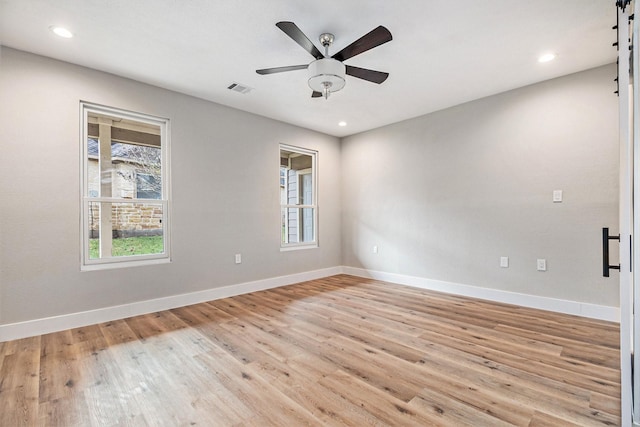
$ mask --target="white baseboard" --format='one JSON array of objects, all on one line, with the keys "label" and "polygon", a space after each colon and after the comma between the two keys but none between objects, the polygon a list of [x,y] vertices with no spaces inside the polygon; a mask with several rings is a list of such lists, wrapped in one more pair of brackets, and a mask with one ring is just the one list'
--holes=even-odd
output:
[{"label": "white baseboard", "polygon": [[201,291],[114,306],[93,310],[3,325],[0,325],[0,342],[12,340],[95,324],[194,304],[257,291],[264,290],[331,276],[342,273],[341,267],[332,267],[323,269],[249,282]]},{"label": "white baseboard", "polygon": [[614,322],[620,322],[620,313],[618,308],[511,292],[404,275],[343,266],[328,268],[249,282],[201,291],[92,310],[4,325],[0,325],[0,342],[23,338],[120,319],[229,297],[298,283],[331,276],[341,273],[395,283],[452,294],[511,304]]},{"label": "white baseboard", "polygon": [[620,323],[620,311],[618,307],[613,307],[538,296],[480,287],[399,274],[368,270],[360,268],[342,266],[342,273],[350,275],[395,283],[452,294],[517,305],[527,307],[596,319]]}]

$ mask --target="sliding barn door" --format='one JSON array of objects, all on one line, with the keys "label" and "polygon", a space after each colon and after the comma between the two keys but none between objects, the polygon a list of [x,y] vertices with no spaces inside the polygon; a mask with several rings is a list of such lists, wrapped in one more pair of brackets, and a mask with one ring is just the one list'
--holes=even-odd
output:
[{"label": "sliding barn door", "polygon": [[616,3],[618,7],[618,72],[620,148],[620,222],[619,226],[620,264],[620,345],[622,416],[622,426],[640,425],[640,379],[638,368],[634,374],[633,366],[638,367],[640,357],[638,335],[640,328],[639,320],[634,314],[634,306],[638,308],[638,298],[640,294],[640,274],[635,274],[636,266],[640,266],[640,239],[633,239],[633,235],[640,236],[640,219],[636,218],[640,210],[640,101],[638,86],[633,82],[639,82],[638,77],[639,65],[637,49],[632,48],[638,45],[638,26],[630,15],[639,16],[638,1],[621,0]]},{"label": "sliding barn door", "polygon": [[[630,88],[632,98],[629,103],[632,117],[630,126],[633,143],[631,149],[633,155],[631,164],[633,179],[633,205],[631,211],[632,233],[636,237],[633,242],[633,265],[635,271],[640,264],[640,137],[640,57],[639,53],[640,27],[637,19],[633,19],[629,22],[632,28],[631,49],[631,60],[633,73]],[[632,417],[635,425],[640,426],[640,368],[640,316],[638,312],[640,305],[640,274],[632,274],[631,303],[629,328],[631,336],[631,355],[633,359],[631,368],[632,378]],[[633,9],[627,13],[633,13],[635,17],[640,17],[640,1],[633,1]]]}]

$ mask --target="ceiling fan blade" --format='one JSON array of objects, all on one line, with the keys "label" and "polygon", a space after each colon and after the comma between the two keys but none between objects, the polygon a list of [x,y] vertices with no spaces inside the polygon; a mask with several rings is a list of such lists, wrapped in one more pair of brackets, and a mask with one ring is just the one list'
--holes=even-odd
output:
[{"label": "ceiling fan blade", "polygon": [[283,72],[299,70],[306,69],[308,68],[308,65],[296,65],[294,66],[290,66],[278,67],[263,69],[256,70],[257,73],[263,75],[278,73]]},{"label": "ceiling fan blade", "polygon": [[323,94],[321,92],[313,91],[311,97],[312,95],[312,99],[313,98],[323,97]]},{"label": "ceiling fan blade", "polygon": [[317,48],[299,28],[292,22],[286,21],[283,21],[276,23],[276,26],[282,30],[286,34],[302,47],[313,56],[317,59],[321,59],[325,57]]},{"label": "ceiling fan blade", "polygon": [[346,65],[346,74],[365,80],[375,83],[379,84],[385,81],[388,77],[390,73],[383,72],[367,69]]},{"label": "ceiling fan blade", "polygon": [[383,26],[379,26],[373,30],[352,43],[331,57],[339,61],[343,61],[392,40],[392,36],[388,29]]}]

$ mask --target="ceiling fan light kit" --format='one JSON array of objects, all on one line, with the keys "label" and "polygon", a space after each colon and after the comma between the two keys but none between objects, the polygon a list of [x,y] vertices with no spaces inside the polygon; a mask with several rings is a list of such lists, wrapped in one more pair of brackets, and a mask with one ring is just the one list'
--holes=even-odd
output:
[{"label": "ceiling fan light kit", "polygon": [[328,50],[334,40],[334,35],[329,33],[322,33],[319,38],[320,42],[325,49],[324,56],[299,28],[292,22],[282,21],[275,25],[313,56],[317,59],[307,65],[298,65],[255,70],[259,74],[264,75],[304,69],[308,70],[308,84],[312,91],[312,98],[323,97],[327,100],[331,93],[336,92],[344,88],[346,83],[345,76],[348,75],[379,84],[385,81],[389,75],[388,73],[345,65],[343,61],[392,40],[391,34],[384,26],[379,26],[329,58]]},{"label": "ceiling fan light kit", "polygon": [[334,40],[334,35],[329,33],[324,33],[320,35],[319,40],[325,49],[325,57],[317,60],[309,64],[308,69],[309,77],[308,82],[309,86],[314,92],[319,93],[327,99],[332,92],[336,92],[342,89],[345,85],[346,66],[343,63],[332,58],[328,58],[328,49]]},{"label": "ceiling fan light kit", "polygon": [[341,90],[345,85],[346,66],[342,63],[336,60],[330,58],[327,58],[314,61],[308,65],[309,76],[308,83],[310,88],[315,92],[319,92],[327,99],[329,94]]}]

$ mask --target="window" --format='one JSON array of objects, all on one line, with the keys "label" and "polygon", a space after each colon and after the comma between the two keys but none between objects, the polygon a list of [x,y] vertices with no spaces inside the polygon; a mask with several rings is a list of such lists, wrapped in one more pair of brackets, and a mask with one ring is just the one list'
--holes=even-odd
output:
[{"label": "window", "polygon": [[316,172],[317,152],[289,146],[280,145],[280,187],[281,209],[281,249],[288,249],[317,247],[317,231],[318,213],[316,189]]},{"label": "window", "polygon": [[138,172],[136,175],[136,198],[161,199],[161,182],[160,178],[157,174],[153,174]]},{"label": "window", "polygon": [[169,146],[169,120],[81,102],[82,142],[82,223],[81,230],[82,266],[83,270],[139,265],[169,261],[169,181],[168,152]]}]

